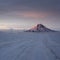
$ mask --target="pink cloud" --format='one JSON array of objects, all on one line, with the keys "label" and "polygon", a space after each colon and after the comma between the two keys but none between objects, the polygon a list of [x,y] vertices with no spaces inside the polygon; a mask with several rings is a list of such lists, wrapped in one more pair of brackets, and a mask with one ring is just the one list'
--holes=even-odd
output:
[{"label": "pink cloud", "polygon": [[21,17],[28,18],[32,18],[36,19],[40,18],[44,18],[49,15],[46,13],[41,12],[29,11],[30,12],[25,12],[17,13],[17,15],[19,15]]}]

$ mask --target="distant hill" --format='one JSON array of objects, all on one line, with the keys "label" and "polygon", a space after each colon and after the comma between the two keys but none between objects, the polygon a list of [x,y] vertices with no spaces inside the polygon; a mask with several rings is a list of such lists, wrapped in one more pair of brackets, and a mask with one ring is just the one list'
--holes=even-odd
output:
[{"label": "distant hill", "polygon": [[55,30],[52,30],[48,28],[41,24],[37,24],[37,25],[30,29],[25,32],[55,32]]}]

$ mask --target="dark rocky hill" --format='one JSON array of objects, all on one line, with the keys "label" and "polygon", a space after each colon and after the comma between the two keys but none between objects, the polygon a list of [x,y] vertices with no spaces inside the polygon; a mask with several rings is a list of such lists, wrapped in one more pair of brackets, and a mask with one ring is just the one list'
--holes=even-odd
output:
[{"label": "dark rocky hill", "polygon": [[55,31],[48,28],[41,24],[37,24],[36,26],[26,31],[27,32],[55,32]]}]

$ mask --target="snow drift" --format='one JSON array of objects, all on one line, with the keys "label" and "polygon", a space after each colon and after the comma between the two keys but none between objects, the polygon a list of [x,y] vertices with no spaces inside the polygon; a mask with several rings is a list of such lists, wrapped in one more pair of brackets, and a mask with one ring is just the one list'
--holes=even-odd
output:
[{"label": "snow drift", "polygon": [[34,33],[30,32],[32,33],[26,32],[9,32],[5,31],[7,32],[0,32],[0,60],[60,60],[60,32],[50,32],[38,33]]}]

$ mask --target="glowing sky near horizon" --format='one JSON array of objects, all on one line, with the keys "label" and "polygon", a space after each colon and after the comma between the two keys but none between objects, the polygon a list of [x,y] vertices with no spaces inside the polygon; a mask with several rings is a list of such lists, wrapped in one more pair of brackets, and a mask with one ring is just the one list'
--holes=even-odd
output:
[{"label": "glowing sky near horizon", "polygon": [[30,28],[35,25],[39,23],[40,23],[48,27],[49,28],[53,29],[60,30],[60,0],[0,0],[0,29],[11,29],[9,28],[17,29],[26,29]]}]

